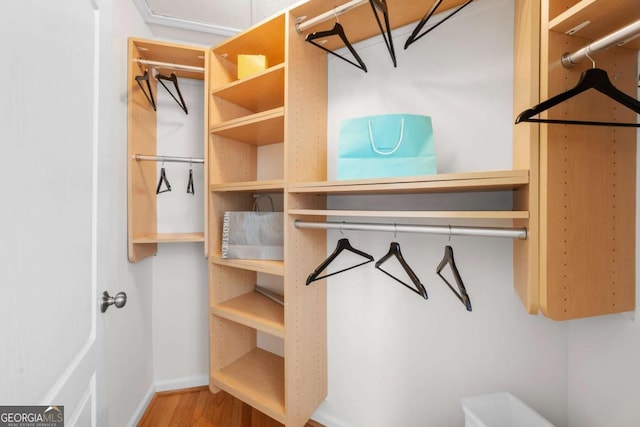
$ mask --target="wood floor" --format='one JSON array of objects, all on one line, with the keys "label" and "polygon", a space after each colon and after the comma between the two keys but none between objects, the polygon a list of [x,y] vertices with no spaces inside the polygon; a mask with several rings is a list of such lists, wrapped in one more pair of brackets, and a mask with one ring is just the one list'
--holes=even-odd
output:
[{"label": "wood floor", "polygon": [[[149,404],[138,425],[146,427],[161,427],[165,426],[184,427],[283,427],[281,424],[223,391],[214,394],[209,391],[207,386],[181,390],[156,393]],[[322,425],[310,420],[305,427],[323,427]]]}]

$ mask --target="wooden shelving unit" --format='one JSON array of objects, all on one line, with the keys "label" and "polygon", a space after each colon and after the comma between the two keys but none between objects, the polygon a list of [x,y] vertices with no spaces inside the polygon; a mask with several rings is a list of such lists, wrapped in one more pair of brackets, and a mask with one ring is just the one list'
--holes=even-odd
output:
[{"label": "wooden shelving unit", "polygon": [[[530,186],[517,193],[516,208],[530,210],[529,241],[526,246],[516,243],[514,267],[519,293],[530,313],[540,311],[550,318],[562,320],[630,311],[635,308],[635,210],[636,130],[627,128],[596,126],[522,123],[515,127],[514,165],[530,169]],[[515,112],[519,112],[574,87],[585,70],[593,66],[589,60],[569,69],[559,64],[563,54],[577,51],[593,41],[640,19],[638,3],[632,0],[544,0],[516,2]],[[637,119],[634,113],[594,91],[588,91],[547,111],[545,117],[551,119],[633,122]],[[637,41],[592,55],[598,67],[607,72],[618,89],[633,95],[637,90],[637,50],[640,46]],[[565,33],[583,23],[589,24],[571,35]]]},{"label": "wooden shelving unit", "polygon": [[[618,202],[613,211],[605,207],[609,189],[616,187],[616,199],[635,197],[628,164],[636,161],[625,136],[615,138],[614,158],[610,146],[593,157],[586,154],[594,145],[577,141],[611,140],[611,134],[563,131],[562,140],[574,141],[570,157],[551,148],[559,136],[545,126],[525,124],[514,129],[514,169],[377,180],[326,181],[326,53],[306,45],[295,24],[327,11],[326,2],[310,1],[298,5],[212,49],[210,54],[209,165],[209,224],[211,312],[211,389],[224,389],[288,426],[302,426],[326,395],[326,291],[324,286],[304,287],[305,278],[327,254],[326,232],[315,229],[297,230],[294,225],[295,219],[322,220],[333,216],[375,218],[421,218],[512,221],[513,226],[527,228],[529,239],[514,242],[514,282],[527,311],[562,319],[629,309],[629,258],[613,255],[628,249],[628,240],[617,227],[629,225],[629,213],[635,215],[630,202]],[[559,80],[577,81],[576,71],[562,71],[550,60],[558,55],[551,46],[574,47],[573,41],[558,43],[556,33],[587,16],[593,20],[589,35],[613,31],[624,15],[637,15],[630,0],[619,0],[623,15],[607,2],[566,0],[516,1],[516,111],[521,111],[562,88],[553,86]],[[221,217],[225,210],[249,210],[257,193],[282,194],[285,213],[285,261],[231,260],[220,257]],[[326,209],[326,196],[482,192],[509,191],[515,195],[512,210],[421,211]],[[352,44],[379,34],[371,11],[364,6],[340,16],[341,23],[349,27]],[[283,143],[284,167],[280,178],[265,180],[258,177],[259,146]],[[592,232],[587,222],[611,225],[615,215],[615,228],[607,227],[607,238],[593,241],[610,249],[608,257],[622,266],[614,271],[592,257],[596,252],[582,236]],[[253,292],[260,272],[283,277],[284,308]],[[425,11],[413,1],[389,0],[393,28],[419,20]],[[265,54],[271,67],[247,79],[236,80],[237,54]],[[284,340],[284,358],[256,347],[258,331]],[[577,283],[590,282],[583,294],[561,277],[564,273]],[[596,160],[610,159],[604,168],[610,175],[606,180],[597,172]],[[574,262],[561,252],[570,247],[569,253],[587,261]],[[443,2],[443,10],[463,3],[455,0]],[[631,71],[626,59],[613,70]],[[595,8],[611,18],[603,25]],[[615,285],[600,273],[606,270],[614,279]],[[558,185],[558,180],[574,181],[570,186]],[[568,168],[557,164],[569,162],[579,166]],[[329,49],[342,47],[328,42]],[[620,190],[629,183],[632,190]],[[549,7],[558,9],[548,16]],[[608,110],[604,104],[595,110]]]},{"label": "wooden shelving unit", "polygon": [[[326,396],[326,293],[319,288],[305,293],[292,269],[305,268],[314,260],[306,260],[297,266],[292,256],[299,236],[292,234],[293,220],[286,217],[285,261],[238,259],[222,259],[220,249],[223,211],[252,210],[254,195],[268,193],[283,198],[285,212],[292,205],[286,190],[295,168],[290,165],[305,161],[304,157],[317,155],[323,158],[326,127],[325,115],[302,107],[301,103],[311,101],[319,108],[326,108],[326,71],[325,53],[307,49],[294,31],[294,17],[285,12],[230,39],[210,51],[209,168],[209,240],[211,327],[211,349],[210,386],[213,391],[224,390],[288,426],[303,426]],[[276,176],[263,179],[259,175],[261,161],[259,148],[270,144],[283,144],[283,170]],[[267,57],[269,68],[252,76],[237,80],[237,54],[261,54]],[[281,279],[285,303],[284,307],[253,291],[261,278],[259,272]],[[258,332],[283,340],[284,357],[259,348],[257,342]],[[309,179],[321,180],[326,176],[316,168],[309,173]],[[315,204],[302,204],[306,208],[320,207]],[[308,255],[317,258],[320,253],[315,251]]]},{"label": "wooden shelving unit", "polygon": [[[202,48],[134,38],[130,38],[128,52],[128,233],[128,254],[130,262],[137,262],[157,253],[157,243],[205,242],[205,230],[190,233],[157,233],[157,201],[156,197],[157,163],[136,161],[134,156],[138,154],[149,155],[156,155],[157,131],[156,113],[135,81],[135,77],[142,74],[146,71],[152,74],[152,67],[137,62],[138,59],[162,63],[177,64],[205,68],[205,73],[177,70],[154,65],[154,70],[167,75],[174,73],[180,78],[203,79],[207,69],[206,50]],[[150,78],[153,94],[157,93],[157,84],[155,78]]]}]

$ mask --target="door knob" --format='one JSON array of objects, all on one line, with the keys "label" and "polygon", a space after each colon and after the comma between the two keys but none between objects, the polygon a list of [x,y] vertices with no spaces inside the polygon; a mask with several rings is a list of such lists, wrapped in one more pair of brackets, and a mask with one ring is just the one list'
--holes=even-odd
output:
[{"label": "door knob", "polygon": [[107,308],[112,305],[115,305],[116,308],[121,308],[125,306],[127,299],[126,293],[122,292],[117,293],[115,296],[111,297],[107,291],[105,291],[102,296],[101,309],[102,313],[106,312]]}]

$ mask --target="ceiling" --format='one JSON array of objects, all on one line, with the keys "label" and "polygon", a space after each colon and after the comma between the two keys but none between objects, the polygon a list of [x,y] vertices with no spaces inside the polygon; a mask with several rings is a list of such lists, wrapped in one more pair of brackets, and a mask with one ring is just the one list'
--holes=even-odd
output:
[{"label": "ceiling", "polygon": [[174,0],[132,0],[143,18],[149,25],[155,36],[172,39],[177,39],[207,45],[215,44],[235,34],[299,1],[299,0],[185,0],[178,2]]}]

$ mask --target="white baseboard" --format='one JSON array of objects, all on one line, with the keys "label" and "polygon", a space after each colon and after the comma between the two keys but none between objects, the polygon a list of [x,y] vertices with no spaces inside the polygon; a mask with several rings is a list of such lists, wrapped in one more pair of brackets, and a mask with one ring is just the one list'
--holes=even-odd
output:
[{"label": "white baseboard", "polygon": [[168,391],[208,385],[209,383],[209,378],[206,374],[205,376],[201,376],[184,378],[172,380],[159,381],[155,383],[155,391],[158,392]]},{"label": "white baseboard", "polygon": [[327,427],[349,427],[349,426],[331,416],[320,409],[319,409],[312,415],[311,419],[322,424]]},{"label": "white baseboard", "polygon": [[126,427],[133,427],[137,425],[145,411],[155,393],[155,386],[156,385],[152,384],[140,403]]},{"label": "white baseboard", "polygon": [[155,393],[173,390],[209,385],[209,376],[197,376],[199,377],[180,378],[182,379],[159,381],[151,385],[138,407],[132,416],[127,426],[132,427],[136,426],[139,422]]}]

